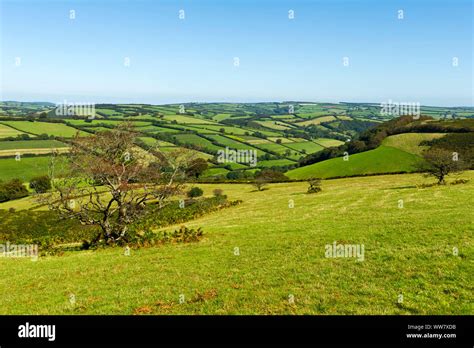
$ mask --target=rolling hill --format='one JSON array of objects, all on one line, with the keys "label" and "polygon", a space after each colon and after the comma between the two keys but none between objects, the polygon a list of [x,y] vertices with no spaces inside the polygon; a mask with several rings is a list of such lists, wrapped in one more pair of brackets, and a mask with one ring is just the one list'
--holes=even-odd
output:
[{"label": "rolling hill", "polygon": [[393,147],[382,145],[376,149],[352,155],[350,155],[347,161],[340,157],[331,159],[288,171],[286,174],[290,179],[307,179],[312,177],[327,178],[351,176],[390,173],[412,172],[416,169],[416,165],[422,161],[420,157],[402,150]]}]

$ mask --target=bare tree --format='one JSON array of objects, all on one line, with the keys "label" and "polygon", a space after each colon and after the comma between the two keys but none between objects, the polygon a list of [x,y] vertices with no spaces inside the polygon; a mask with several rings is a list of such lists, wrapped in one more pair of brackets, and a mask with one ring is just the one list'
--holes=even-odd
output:
[{"label": "bare tree", "polygon": [[100,227],[100,232],[92,242],[96,243],[100,241],[110,244],[127,242],[128,237],[127,232],[129,225],[144,215],[146,204],[157,204],[162,208],[170,196],[179,192],[184,179],[188,163],[193,159],[193,153],[187,149],[165,154],[156,149],[145,151],[135,145],[136,134],[131,123],[125,122],[113,130],[98,133],[94,136],[84,137],[76,136],[71,143],[71,149],[67,158],[68,170],[59,176],[53,160],[50,171],[54,192],[46,197],[50,209],[57,211],[64,217],[78,220],[85,225],[95,225]]},{"label": "bare tree", "polygon": [[462,159],[458,158],[458,154],[455,152],[440,148],[433,147],[428,150],[423,152],[422,156],[425,161],[421,164],[420,164],[418,169],[426,173],[427,176],[432,176],[438,179],[438,185],[444,185],[446,176],[452,173],[459,172],[466,168]]}]

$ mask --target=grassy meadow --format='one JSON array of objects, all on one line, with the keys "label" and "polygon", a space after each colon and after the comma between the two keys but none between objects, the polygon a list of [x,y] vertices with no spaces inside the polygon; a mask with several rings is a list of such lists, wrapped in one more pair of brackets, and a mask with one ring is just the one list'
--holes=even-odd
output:
[{"label": "grassy meadow", "polygon": [[[322,185],[323,191],[317,194],[306,194],[307,182],[270,184],[267,190],[259,192],[247,184],[199,184],[209,196],[214,188],[222,188],[229,198],[244,200],[240,205],[215,212],[184,224],[190,227],[203,227],[206,237],[198,243],[169,245],[132,250],[130,256],[125,256],[122,248],[93,251],[69,252],[62,256],[40,257],[35,263],[28,259],[0,258],[0,293],[2,314],[472,314],[474,310],[472,277],[474,252],[472,211],[474,187],[474,171],[464,173],[462,177],[470,180],[467,184],[416,188],[420,184],[434,181],[417,174],[392,175],[325,180]],[[365,245],[364,261],[348,258],[325,258],[325,245],[335,242]],[[68,299],[75,295],[76,302],[73,306]],[[399,295],[403,295],[403,303],[398,303]]]}]

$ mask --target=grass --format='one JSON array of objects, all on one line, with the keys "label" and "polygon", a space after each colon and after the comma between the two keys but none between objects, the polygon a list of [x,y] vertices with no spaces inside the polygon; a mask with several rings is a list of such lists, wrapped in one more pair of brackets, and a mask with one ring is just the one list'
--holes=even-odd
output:
[{"label": "grass", "polygon": [[156,138],[148,137],[138,137],[139,140],[143,141],[146,145],[151,146],[158,146],[173,147],[176,146],[172,143],[167,142],[155,139]]},{"label": "grass", "polygon": [[61,142],[54,140],[31,140],[27,141],[0,141],[0,150],[26,149],[45,148],[56,148],[67,147],[67,145]]},{"label": "grass", "polygon": [[429,146],[419,146],[420,142],[427,140],[431,140],[445,136],[448,133],[402,133],[404,134],[393,135],[388,137],[383,140],[383,145],[393,147],[413,154],[420,155],[424,150],[429,148]]},{"label": "grass", "polygon": [[224,175],[224,176],[229,172],[228,170],[224,168],[219,167],[217,168],[210,168],[205,171],[202,175],[202,177],[207,177]]},{"label": "grass", "polygon": [[420,157],[395,148],[382,145],[376,149],[361,153],[350,155],[347,161],[344,161],[342,157],[327,160],[310,165],[290,170],[285,174],[292,179],[306,179],[312,177],[326,178],[346,176],[386,173],[410,172],[415,170],[417,164],[421,161]]},{"label": "grass", "polygon": [[[198,185],[209,196],[214,188],[221,188],[232,199],[243,199],[243,204],[206,215],[185,225],[189,227],[203,227],[205,238],[201,242],[132,250],[130,256],[125,256],[122,248],[68,253],[63,256],[41,257],[35,262],[25,259],[0,258],[0,297],[2,314],[356,314],[472,314],[472,262],[474,255],[473,230],[471,215],[474,172],[467,172],[464,176],[471,180],[468,184],[417,189],[414,185],[429,181],[416,174],[353,178],[324,181],[322,193],[307,195],[307,183],[270,184],[268,190],[257,192],[249,185],[232,184]],[[325,258],[325,245],[335,242],[365,244],[365,261],[359,262],[350,258]],[[404,303],[397,303],[398,294],[404,294]],[[73,307],[69,301],[71,294],[77,299]],[[404,201],[403,209],[397,208],[400,198]],[[290,294],[294,296],[295,304],[288,302]],[[458,256],[453,255],[453,247],[459,248]],[[289,208],[289,199],[294,200],[294,208]],[[180,295],[184,295],[184,303],[179,303]]]},{"label": "grass", "polygon": [[[112,126],[117,127],[121,122],[122,121],[110,120],[95,119],[90,122],[86,122],[85,120],[70,119],[72,120],[69,120],[65,121],[73,126],[75,126],[92,127],[104,125]],[[139,121],[132,120],[134,126],[137,127],[147,126],[151,125],[151,122]]]},{"label": "grass", "polygon": [[0,138],[15,137],[19,135],[23,134],[25,133],[18,130],[10,127],[9,127],[3,124],[0,124]]},{"label": "grass", "polygon": [[0,158],[0,179],[5,181],[13,179],[18,178],[25,182],[28,182],[32,178],[36,176],[48,174],[48,168],[50,161],[50,156],[35,156],[33,157],[21,157],[21,161],[16,161],[15,158]]},{"label": "grass", "polygon": [[67,137],[74,137],[78,131],[82,135],[89,135],[89,133],[83,132],[71,127],[61,123],[36,122],[22,121],[2,121],[2,123],[7,125],[20,131],[37,135],[42,134],[46,134],[50,136]]},{"label": "grass", "polygon": [[282,166],[293,165],[297,162],[286,159],[277,159],[279,160],[274,160],[258,161],[257,164],[258,167],[265,167]]},{"label": "grass", "polygon": [[316,143],[324,147],[336,147],[343,144],[343,142],[339,140],[326,138],[319,138],[312,140]]},{"label": "grass", "polygon": [[168,121],[175,121],[180,124],[215,124],[215,122],[213,122],[202,119],[195,117],[186,116],[180,115],[166,115],[165,114],[164,119]]},{"label": "grass", "polygon": [[284,144],[288,147],[294,150],[299,151],[306,150],[306,153],[314,153],[323,150],[323,146],[317,144],[309,141],[305,141],[307,142],[303,142]]},{"label": "grass", "polygon": [[273,129],[276,130],[282,130],[291,129],[291,127],[285,125],[281,122],[272,120],[267,120],[269,121],[255,121],[259,124],[267,128]]},{"label": "grass", "polygon": [[299,121],[298,125],[303,126],[313,125],[317,125],[323,122],[328,122],[336,120],[337,119],[333,116],[322,116],[324,117],[320,117],[306,121],[300,122]]},{"label": "grass", "polygon": [[195,134],[179,134],[175,136],[179,141],[185,144],[190,144],[197,145],[204,149],[213,150],[217,151],[218,150],[222,148],[213,144],[208,140],[201,137]]}]

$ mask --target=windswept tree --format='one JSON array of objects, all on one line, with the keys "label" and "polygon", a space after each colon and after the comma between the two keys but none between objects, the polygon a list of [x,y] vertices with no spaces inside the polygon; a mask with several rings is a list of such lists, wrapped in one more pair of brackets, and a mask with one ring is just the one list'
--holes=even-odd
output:
[{"label": "windswept tree", "polygon": [[186,174],[191,177],[198,178],[204,171],[208,169],[208,163],[205,159],[201,158],[197,158],[190,162],[190,163],[186,171]]},{"label": "windswept tree", "polygon": [[[127,232],[130,225],[144,215],[146,204],[156,204],[162,208],[171,196],[179,192],[186,175],[187,167],[194,155],[188,149],[164,154],[157,149],[151,149],[147,152],[135,145],[136,134],[131,123],[127,122],[110,131],[100,132],[94,136],[84,137],[76,136],[71,143],[71,148],[67,160],[67,170],[57,170],[54,159],[50,169],[54,192],[46,197],[50,209],[57,211],[64,217],[78,220],[85,225],[94,225],[100,227],[100,232],[92,242],[94,244],[101,242],[108,244],[119,244],[126,243],[130,237]],[[60,171],[64,175],[54,176]]]},{"label": "windswept tree", "polygon": [[459,157],[457,152],[450,151],[442,148],[433,147],[428,150],[424,151],[422,155],[424,162],[419,165],[419,170],[425,172],[427,176],[432,176],[438,179],[438,185],[444,185],[446,176],[452,173],[459,172],[465,169],[465,162]]},{"label": "windswept tree", "polygon": [[252,183],[252,187],[253,186],[259,191],[263,191],[265,186],[267,186],[268,182],[266,178],[262,177],[256,177]]}]

